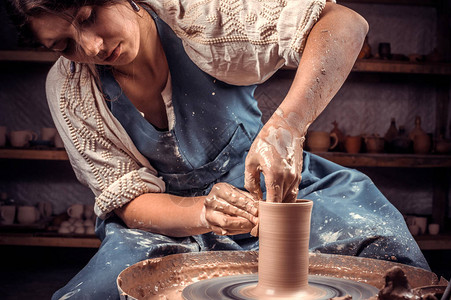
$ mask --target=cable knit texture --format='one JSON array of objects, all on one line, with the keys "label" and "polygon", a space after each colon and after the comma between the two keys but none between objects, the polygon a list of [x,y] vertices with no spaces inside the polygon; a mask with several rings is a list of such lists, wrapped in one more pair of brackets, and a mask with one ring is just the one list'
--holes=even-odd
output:
[{"label": "cable knit texture", "polygon": [[182,38],[185,51],[194,62],[199,62],[198,66],[207,73],[212,74],[219,80],[236,85],[247,85],[264,82],[282,66],[296,68],[299,62],[307,36],[325,6],[326,0],[178,0],[165,0],[161,1],[145,0],[158,15]]},{"label": "cable knit texture", "polygon": [[[182,40],[187,54],[202,70],[227,83],[238,85],[247,85],[263,82],[282,66],[297,67],[309,31],[319,16],[326,0],[259,0],[255,1],[231,0],[202,0],[166,1],[144,0],[175,32]],[[124,129],[111,113],[102,94],[86,66],[77,63],[74,74],[70,70],[70,62],[64,58],[60,58],[49,72],[46,85],[47,97],[53,119],[62,138],[71,163],[79,181],[89,186],[95,195],[95,213],[102,218],[106,218],[115,209],[145,193],[157,193],[165,191],[165,184],[145,157],[136,148]]]}]

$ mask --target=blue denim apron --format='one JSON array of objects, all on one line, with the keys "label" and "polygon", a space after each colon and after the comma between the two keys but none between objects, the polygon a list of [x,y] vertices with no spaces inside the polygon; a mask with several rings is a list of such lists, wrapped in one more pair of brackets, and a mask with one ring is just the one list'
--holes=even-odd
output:
[{"label": "blue denim apron", "polygon": [[[219,81],[200,70],[186,55],[180,40],[166,24],[151,12],[156,24],[168,62],[172,81],[172,101],[175,117],[175,124],[172,130],[160,131],[146,121],[124,94],[108,69],[100,68],[103,91],[112,100],[109,104],[112,112],[126,130],[141,153],[146,156],[166,183],[167,193],[184,196],[206,195],[216,182],[227,182],[244,190],[244,160],[251,143],[262,127],[261,114],[253,95],[256,86],[232,86]],[[424,257],[409,232],[401,215],[378,190],[368,177],[358,171],[342,167],[305,151],[299,198],[310,199],[314,201],[310,242],[310,250],[325,253],[332,253],[390,260],[429,269]],[[247,234],[232,236],[219,236],[212,233],[182,238],[175,238],[134,229],[128,229],[118,217],[112,217],[105,220],[98,219],[96,233],[102,241],[99,250],[84,269],[79,273],[63,288],[56,293],[53,298],[88,299],[119,299],[115,280],[122,270],[141,260],[179,253],[221,250],[258,250],[258,239]]]}]

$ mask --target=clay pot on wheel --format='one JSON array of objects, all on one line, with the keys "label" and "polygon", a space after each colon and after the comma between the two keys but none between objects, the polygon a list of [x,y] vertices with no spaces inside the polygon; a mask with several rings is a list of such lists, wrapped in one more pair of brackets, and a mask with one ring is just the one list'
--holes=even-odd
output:
[{"label": "clay pot on wheel", "polygon": [[259,276],[257,285],[251,292],[252,296],[257,296],[256,299],[265,299],[268,297],[296,299],[308,298],[310,292],[312,292],[316,289],[308,285],[309,253],[308,254],[311,215],[313,202],[309,200],[303,200],[299,199],[294,203],[276,203],[263,201],[259,202],[259,211],[260,225],[259,235],[260,243],[258,272]]}]

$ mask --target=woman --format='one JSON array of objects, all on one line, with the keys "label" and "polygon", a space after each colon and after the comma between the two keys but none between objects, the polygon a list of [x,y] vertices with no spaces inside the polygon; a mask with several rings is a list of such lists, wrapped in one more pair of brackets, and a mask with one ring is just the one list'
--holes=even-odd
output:
[{"label": "woman", "polygon": [[[258,239],[249,234],[258,224],[257,201],[291,202],[299,197],[314,200],[310,249],[316,251],[394,260],[428,269],[426,261],[409,233],[401,216],[367,177],[357,171],[344,168],[302,150],[303,141],[308,128],[343,84],[360,50],[368,29],[364,18],[347,8],[322,0],[274,1],[156,1],[94,0],[72,1],[42,0],[12,0],[23,29],[46,47],[62,54],[47,77],[47,96],[51,112],[78,178],[92,189],[96,197],[95,211],[98,216],[96,232],[102,241],[100,249],[87,266],[53,297],[109,299],[118,297],[114,281],[121,270],[141,260],[176,253],[211,250],[258,250]],[[265,125],[260,122],[261,115],[253,96],[255,84],[263,82],[283,65],[298,68],[293,84],[281,105]]]}]

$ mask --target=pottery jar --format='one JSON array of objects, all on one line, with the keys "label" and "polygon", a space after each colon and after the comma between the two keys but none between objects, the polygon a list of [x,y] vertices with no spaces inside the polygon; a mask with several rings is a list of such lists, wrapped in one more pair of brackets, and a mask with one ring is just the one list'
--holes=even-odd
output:
[{"label": "pottery jar", "polygon": [[40,139],[43,141],[47,141],[53,143],[57,132],[56,128],[48,127],[42,127],[40,131]]},{"label": "pottery jar", "polygon": [[428,154],[431,148],[431,139],[429,135],[424,133],[425,134],[416,134],[414,138],[413,143],[414,153],[419,154]]},{"label": "pottery jar", "polygon": [[362,143],[362,139],[360,135],[356,136],[347,136],[345,142],[345,148],[347,153],[355,154],[360,152],[361,144]]},{"label": "pottery jar", "polygon": [[34,206],[19,206],[18,209],[17,216],[17,220],[19,224],[30,224],[34,223],[39,220],[40,216],[39,210]]},{"label": "pottery jar", "polygon": [[338,143],[338,138],[336,134],[322,131],[309,131],[307,135],[307,145],[310,150],[310,151],[317,152],[325,152],[336,147]]},{"label": "pottery jar", "polygon": [[375,135],[376,136],[368,136],[364,138],[367,152],[370,153],[382,153],[384,150],[385,141],[384,138],[380,137]]},{"label": "pottery jar", "polygon": [[12,205],[3,205],[5,206],[0,206],[0,224],[5,225],[9,225],[14,223],[16,212],[16,206]]},{"label": "pottery jar", "polygon": [[433,235],[437,235],[439,233],[440,229],[440,225],[435,223],[433,223],[428,225],[428,230],[429,234]]},{"label": "pottery jar", "polygon": [[435,144],[435,151],[442,154],[449,153],[451,152],[451,141],[443,140],[445,139],[439,139]]},{"label": "pottery jar", "polygon": [[255,299],[265,299],[269,296],[281,299],[303,299],[299,297],[289,297],[309,289],[308,280],[309,256],[308,250],[309,244],[311,214],[313,202],[309,200],[298,200],[294,203],[277,203],[262,201],[259,202],[259,236],[260,244],[258,270],[258,283],[255,289],[250,293],[256,296]]}]

